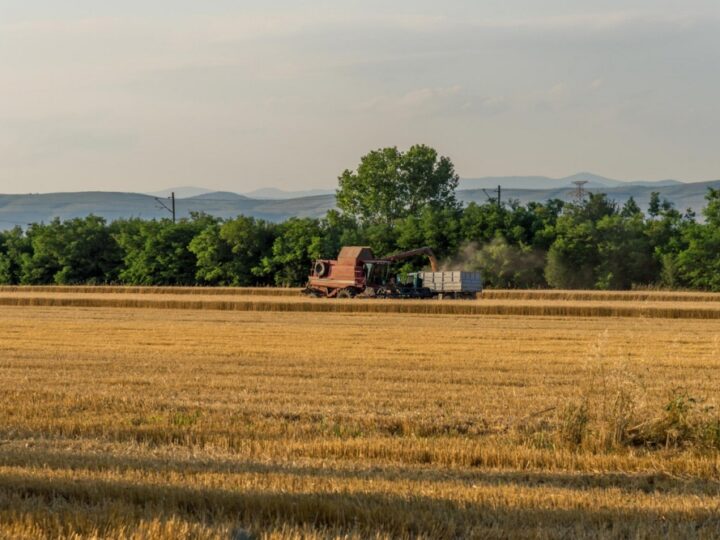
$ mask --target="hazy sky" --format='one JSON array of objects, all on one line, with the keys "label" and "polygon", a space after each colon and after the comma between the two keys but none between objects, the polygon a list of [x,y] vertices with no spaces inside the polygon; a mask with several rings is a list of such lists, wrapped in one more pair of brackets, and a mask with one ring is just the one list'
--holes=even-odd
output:
[{"label": "hazy sky", "polygon": [[171,186],[196,185],[242,192],[270,185],[283,188],[333,187],[343,168],[353,168],[365,151],[383,146],[426,142],[452,158],[462,177],[534,174],[564,176],[584,169],[615,178],[706,180],[720,178],[720,1],[714,0],[461,0],[326,1],[126,0],[117,3],[92,0],[0,0],[0,193],[87,190],[149,191]]}]

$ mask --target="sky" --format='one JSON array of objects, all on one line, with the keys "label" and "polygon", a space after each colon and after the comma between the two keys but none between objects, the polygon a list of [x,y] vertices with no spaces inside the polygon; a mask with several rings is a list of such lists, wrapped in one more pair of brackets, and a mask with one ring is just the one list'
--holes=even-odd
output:
[{"label": "sky", "polygon": [[377,147],[428,144],[452,159],[460,176],[546,175],[560,178],[583,170],[619,179],[676,179],[695,182],[720,178],[720,9],[719,0],[420,0],[194,1],[0,0],[0,193],[101,190],[144,192],[187,185],[242,192],[271,186],[289,190],[334,187],[343,169],[355,169],[362,155]]}]

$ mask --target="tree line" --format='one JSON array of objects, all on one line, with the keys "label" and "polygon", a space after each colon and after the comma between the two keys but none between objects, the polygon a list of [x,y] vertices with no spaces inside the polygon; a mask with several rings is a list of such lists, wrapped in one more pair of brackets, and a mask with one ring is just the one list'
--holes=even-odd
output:
[{"label": "tree line", "polygon": [[[175,224],[170,220],[121,219],[110,222],[96,216],[37,224],[0,232],[0,284],[64,284],[193,285],[222,286],[303,286],[314,258],[335,258],[342,245],[370,245],[378,256],[429,245],[449,267],[481,270],[487,287],[514,288],[628,289],[639,285],[720,291],[720,190],[708,189],[702,221],[691,211],[682,212],[654,192],[648,208],[643,210],[631,199],[621,206],[603,194],[590,194],[583,200],[570,203],[559,200],[521,204],[517,201],[458,204],[454,194],[458,179],[450,160],[420,144],[403,153],[393,148],[374,151],[363,157],[357,171],[345,171],[339,180],[338,209],[329,211],[323,218],[292,218],[278,224],[242,215],[229,220],[198,213]],[[423,259],[406,261],[400,272],[422,267]]]}]

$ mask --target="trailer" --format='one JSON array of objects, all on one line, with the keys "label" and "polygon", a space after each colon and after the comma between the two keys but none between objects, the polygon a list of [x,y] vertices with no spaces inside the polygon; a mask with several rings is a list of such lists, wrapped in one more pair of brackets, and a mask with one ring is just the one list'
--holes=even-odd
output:
[{"label": "trailer", "polygon": [[479,293],[482,294],[482,280],[480,271],[439,271],[437,272],[418,272],[410,274],[409,277],[414,281],[417,286],[429,289],[437,299],[475,299]]}]

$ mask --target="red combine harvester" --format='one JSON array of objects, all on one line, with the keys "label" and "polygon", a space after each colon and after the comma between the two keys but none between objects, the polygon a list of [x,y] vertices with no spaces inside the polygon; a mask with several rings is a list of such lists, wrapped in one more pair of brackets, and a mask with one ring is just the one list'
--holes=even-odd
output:
[{"label": "red combine harvester", "polygon": [[400,283],[397,278],[391,271],[392,263],[423,254],[429,258],[432,271],[439,274],[437,260],[431,249],[426,247],[396,254],[383,258],[376,258],[369,247],[357,246],[342,247],[337,260],[322,259],[315,261],[304,294],[315,297],[342,298],[364,297],[369,298],[431,298],[438,295],[432,290],[423,286],[418,274],[411,274],[413,283]]}]

